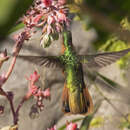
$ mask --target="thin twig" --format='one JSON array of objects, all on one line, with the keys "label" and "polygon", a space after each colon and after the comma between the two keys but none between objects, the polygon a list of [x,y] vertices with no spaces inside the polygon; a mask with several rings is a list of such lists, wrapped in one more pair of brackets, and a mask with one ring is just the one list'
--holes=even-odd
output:
[{"label": "thin twig", "polygon": [[7,81],[12,72],[16,62],[16,56],[14,56],[12,60],[11,64],[6,74],[6,78],[5,83]]},{"label": "thin twig", "polygon": [[11,109],[13,116],[13,121],[15,126],[17,123],[15,120],[16,120],[16,118],[15,114],[16,116],[15,111],[13,101],[12,99],[11,101],[11,99],[7,97],[10,104]]},{"label": "thin twig", "polygon": [[15,113],[17,118],[16,122],[18,122],[19,111],[22,106],[26,100],[26,98],[24,96],[23,98],[19,104],[17,108]]},{"label": "thin twig", "polygon": [[100,94],[102,97],[103,95],[104,100],[105,100],[111,105],[113,109],[117,112],[123,117],[124,117],[125,120],[129,122],[127,116],[125,115],[119,110],[117,108],[104,94],[102,92],[96,85],[97,84],[94,85]]},{"label": "thin twig", "polygon": [[1,88],[0,89],[0,93],[1,91],[2,95],[6,97],[10,104],[11,109],[14,121],[14,125],[15,123],[15,111],[13,102],[13,98],[10,98],[9,94],[6,92]]},{"label": "thin twig", "polygon": [[[18,116],[19,111],[25,100],[25,99],[24,97],[18,106],[16,110],[15,112],[15,110],[13,100],[13,95],[9,95],[13,93],[8,92],[5,92],[2,88],[3,84],[7,81],[11,74],[14,68],[16,61],[17,56],[19,53],[22,47],[23,43],[28,37],[27,38],[28,34],[25,30],[24,32],[21,33],[18,38],[14,46],[13,51],[13,58],[11,63],[5,76],[5,80],[4,80],[2,85],[0,87],[0,94],[6,97],[10,104],[11,110],[12,112],[14,125],[17,125],[18,123],[18,118],[19,114]],[[16,129],[18,130],[18,128]]]}]

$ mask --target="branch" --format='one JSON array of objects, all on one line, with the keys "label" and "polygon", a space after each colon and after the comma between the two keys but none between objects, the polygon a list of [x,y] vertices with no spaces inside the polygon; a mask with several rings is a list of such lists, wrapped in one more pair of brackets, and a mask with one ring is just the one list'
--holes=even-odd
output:
[{"label": "branch", "polygon": [[105,100],[111,105],[113,109],[117,112],[123,117],[124,117],[125,120],[129,122],[129,121],[126,115],[125,115],[119,110],[117,108],[109,99],[109,98],[106,97],[102,92],[96,85],[97,84],[94,85],[97,90],[104,99]]}]

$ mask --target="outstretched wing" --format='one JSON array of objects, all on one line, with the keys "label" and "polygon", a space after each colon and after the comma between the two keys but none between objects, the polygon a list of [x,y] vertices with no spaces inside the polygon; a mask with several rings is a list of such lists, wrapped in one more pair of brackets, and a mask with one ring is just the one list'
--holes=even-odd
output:
[{"label": "outstretched wing", "polygon": [[53,67],[63,67],[62,63],[60,62],[60,58],[57,56],[28,56],[24,55],[26,56],[22,55],[19,55],[18,58],[28,61],[32,63],[40,66]]},{"label": "outstretched wing", "polygon": [[91,55],[79,55],[79,58],[80,62],[88,65],[88,67],[97,67],[101,68],[111,64],[115,62],[125,55],[129,52],[130,52],[130,47],[129,49],[121,50],[123,51],[111,52],[102,53]]}]

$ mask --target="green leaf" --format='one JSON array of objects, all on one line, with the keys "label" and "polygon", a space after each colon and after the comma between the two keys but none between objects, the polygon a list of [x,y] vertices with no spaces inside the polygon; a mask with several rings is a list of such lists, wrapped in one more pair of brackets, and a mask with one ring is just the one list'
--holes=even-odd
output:
[{"label": "green leaf", "polygon": [[123,128],[121,129],[126,128],[130,129],[130,122],[126,121],[125,121],[121,122],[121,123],[119,127],[119,128]]},{"label": "green leaf", "polygon": [[90,125],[92,120],[93,119],[95,114],[99,108],[101,104],[101,101],[97,103],[94,108],[95,108],[95,109],[93,113],[89,115],[84,118],[80,127],[80,130],[89,130]]},{"label": "green leaf", "polygon": [[119,84],[108,78],[97,72],[96,73],[97,75],[107,83],[112,86],[116,87],[116,88],[121,85],[119,85]]},{"label": "green leaf", "polygon": [[127,120],[123,118],[122,117],[121,122],[119,128],[124,129],[125,128],[130,129],[130,113],[128,113],[127,116]]},{"label": "green leaf", "polygon": [[79,13],[80,11],[80,10],[79,6],[78,6],[74,4],[69,4],[68,7],[69,8],[71,13]]},{"label": "green leaf", "polygon": [[121,22],[122,27],[126,30],[129,30],[130,32],[130,20],[129,22],[127,17],[125,17]]},{"label": "green leaf", "polygon": [[17,24],[15,27],[14,27],[9,30],[8,34],[12,33],[24,27],[24,24],[22,23]]},{"label": "green leaf", "polygon": [[104,118],[102,116],[98,116],[94,118],[91,122],[90,126],[93,127],[101,127],[101,126],[104,122]]},{"label": "green leaf", "polygon": [[93,118],[94,115],[92,115],[94,114],[90,115],[84,118],[84,119],[81,125],[80,130],[88,130],[91,122]]}]

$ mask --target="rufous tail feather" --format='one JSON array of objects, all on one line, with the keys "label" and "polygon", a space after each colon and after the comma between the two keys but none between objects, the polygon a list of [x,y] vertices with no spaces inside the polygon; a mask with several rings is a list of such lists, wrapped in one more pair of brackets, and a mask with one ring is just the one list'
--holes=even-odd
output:
[{"label": "rufous tail feather", "polygon": [[[69,114],[80,114],[87,115],[92,113],[93,111],[93,104],[92,99],[89,93],[87,88],[83,88],[83,91],[81,95],[83,95],[82,99],[81,97],[82,101],[80,102],[84,103],[81,107],[81,111],[79,112],[73,112],[71,111],[72,107],[74,107],[76,107],[72,104],[68,102],[72,99],[68,99],[70,98],[69,95],[69,90],[66,85],[65,83],[63,90],[62,97],[62,109],[64,113]],[[72,109],[74,110],[76,108]],[[79,102],[78,100],[77,102]],[[82,108],[83,107],[85,108]]]}]

